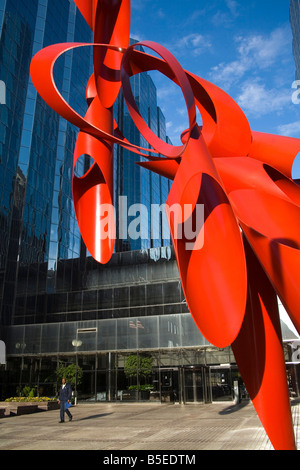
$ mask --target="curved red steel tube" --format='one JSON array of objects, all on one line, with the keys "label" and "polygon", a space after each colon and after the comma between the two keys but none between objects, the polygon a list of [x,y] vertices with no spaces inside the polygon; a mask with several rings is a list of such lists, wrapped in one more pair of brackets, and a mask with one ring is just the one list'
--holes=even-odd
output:
[{"label": "curved red steel tube", "polygon": [[[74,0],[95,35],[91,44],[58,44],[45,48],[34,57],[31,64],[31,78],[40,95],[54,110],[80,129],[74,155],[73,172],[73,199],[79,227],[84,241],[91,255],[102,264],[108,262],[114,249],[115,227],[114,215],[105,209],[113,204],[113,145],[120,145],[149,159],[138,164],[172,180],[173,184],[167,201],[169,224],[183,288],[188,306],[197,326],[210,343],[218,347],[231,346],[250,397],[275,449],[296,449],[286,377],[278,308],[276,296],[280,297],[296,328],[300,331],[300,292],[298,279],[300,262],[300,189],[292,179],[292,164],[300,148],[300,140],[291,138],[253,132],[246,117],[235,101],[222,90],[211,83],[183,69],[171,53],[160,45],[147,41],[138,44],[157,52],[160,58],[136,50],[135,45],[129,47],[130,19],[130,0]],[[158,70],[181,88],[187,107],[189,126],[182,134],[182,146],[174,147],[159,139],[143,120],[135,103],[130,86],[129,76],[151,70]],[[94,72],[87,86],[88,111],[84,117],[75,112],[58,92],[53,77],[53,67],[58,57],[69,49],[88,46],[94,48]],[[113,117],[113,106],[121,86],[132,118],[141,133],[152,147],[148,149],[133,145],[121,133]],[[185,235],[184,227],[193,219],[198,204],[204,205],[204,222],[192,240],[194,249],[187,249],[187,243],[192,241]],[[95,161],[84,177],[78,178],[74,175],[75,162],[83,155],[90,155]],[[200,112],[204,123],[201,129],[196,123],[196,106]],[[181,210],[177,218],[171,208],[175,206]],[[185,214],[184,209],[188,204],[190,210]],[[177,237],[180,230],[183,236]]]}]

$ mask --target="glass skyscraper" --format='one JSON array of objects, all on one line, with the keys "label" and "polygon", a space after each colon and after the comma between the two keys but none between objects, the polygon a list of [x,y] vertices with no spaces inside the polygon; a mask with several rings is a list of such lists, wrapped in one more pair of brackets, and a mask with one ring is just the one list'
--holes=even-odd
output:
[{"label": "glass skyscraper", "polygon": [[[41,294],[54,291],[59,260],[80,257],[82,245],[72,203],[71,174],[73,151],[78,130],[62,119],[44,103],[33,86],[29,74],[29,68],[32,56],[42,48],[54,43],[72,41],[82,42],[92,40],[91,31],[72,1],[64,0],[34,0],[30,2],[19,0],[6,0],[0,4],[0,79],[6,84],[6,104],[0,106],[0,146],[1,150],[0,181],[0,198],[1,241],[0,268],[1,272],[0,295],[2,323],[36,321],[36,312],[40,310]],[[63,95],[77,111],[84,113],[86,109],[84,86],[89,77],[91,69],[91,57],[81,50],[63,55],[54,70],[56,83]]]},{"label": "glass skyscraper", "polygon": [[[0,337],[6,344],[6,365],[0,365],[1,399],[15,394],[16,388],[26,385],[36,386],[39,395],[55,395],[57,384],[54,374],[59,364],[77,364],[83,369],[83,380],[77,390],[80,400],[119,400],[132,399],[128,386],[137,386],[147,379],[148,399],[166,401],[170,400],[203,402],[215,400],[232,400],[233,380],[239,376],[231,349],[218,350],[207,343],[194,324],[185,300],[169,233],[161,219],[149,219],[141,225],[141,236],[135,240],[126,237],[116,240],[116,250],[107,266],[100,265],[89,255],[81,239],[75,216],[72,199],[72,168],[73,152],[78,131],[48,107],[37,93],[30,80],[29,69],[32,56],[46,45],[67,42],[92,42],[92,33],[72,0],[0,0],[0,82],[5,84],[5,104],[0,101]],[[114,151],[114,174],[116,210],[120,196],[127,198],[127,206],[142,203],[150,214],[151,204],[165,204],[170,188],[170,181],[144,169],[135,163],[139,157],[116,145]],[[72,107],[82,115],[86,113],[85,89],[92,70],[92,51],[78,48],[61,56],[54,69],[57,87]],[[157,103],[156,88],[151,76],[145,73],[130,78],[133,94],[145,121],[160,138],[167,140],[165,118]],[[121,130],[128,140],[143,147],[148,146],[133,124],[120,91],[115,107],[115,116]],[[134,380],[126,375],[127,360],[133,355],[151,360],[152,372],[146,378],[139,369]],[[77,166],[76,172],[79,176],[85,173],[91,163],[86,156]]]},{"label": "glass skyscraper", "polygon": [[[1,156],[0,177],[1,199],[0,214],[1,226],[0,267],[1,271],[0,298],[2,323],[28,323],[38,321],[44,300],[43,294],[55,293],[57,280],[64,276],[65,266],[64,260],[77,259],[82,268],[87,254],[81,239],[73,208],[71,176],[73,152],[78,131],[48,107],[36,92],[29,75],[30,62],[33,55],[47,45],[62,42],[92,42],[92,32],[72,1],[66,0],[59,1],[35,0],[29,4],[20,0],[6,0],[0,7],[1,42],[0,51],[0,79],[6,86],[6,105],[0,105],[0,134]],[[143,201],[150,215],[150,204],[165,202],[169,189],[169,181],[137,166],[133,154],[115,147],[115,190],[116,210],[119,196],[126,196],[128,206]],[[92,54],[85,48],[79,48],[65,54],[59,59],[54,70],[56,85],[65,98],[75,110],[84,115],[86,111],[85,87],[92,70]],[[165,139],[166,135],[164,115],[157,106],[156,87],[148,74],[142,74],[132,79],[133,89],[142,113],[152,129]],[[155,228],[159,238],[151,241],[151,223],[150,218],[142,227],[141,237],[137,240],[126,239],[116,243],[116,250],[141,249],[170,243],[169,233],[162,234],[161,226]],[[120,127],[132,142],[146,146],[126,110],[123,97],[120,93],[115,111]],[[76,166],[76,175],[81,176],[91,162],[80,160]],[[66,282],[70,281],[70,272],[65,272]]]},{"label": "glass skyscraper", "polygon": [[293,51],[296,69],[296,80],[300,80],[300,0],[290,0],[290,20],[293,36]]}]

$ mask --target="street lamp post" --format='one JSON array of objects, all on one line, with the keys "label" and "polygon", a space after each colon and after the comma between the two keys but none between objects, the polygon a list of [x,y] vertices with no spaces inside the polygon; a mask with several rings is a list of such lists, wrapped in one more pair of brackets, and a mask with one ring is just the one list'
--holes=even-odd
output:
[{"label": "street lamp post", "polygon": [[74,390],[75,398],[75,407],[77,404],[77,377],[78,361],[77,348],[81,346],[82,345],[82,341],[77,339],[73,339],[72,342],[73,347],[75,348],[76,356],[76,365],[75,382],[75,392]]}]

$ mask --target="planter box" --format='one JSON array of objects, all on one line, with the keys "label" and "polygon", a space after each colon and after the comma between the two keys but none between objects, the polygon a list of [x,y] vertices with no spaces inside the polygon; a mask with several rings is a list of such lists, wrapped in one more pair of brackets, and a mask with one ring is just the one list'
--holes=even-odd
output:
[{"label": "planter box", "polygon": [[122,392],[122,400],[126,401],[128,400],[132,401],[136,401],[138,398],[138,392],[134,390],[127,390]]},{"label": "planter box", "polygon": [[5,403],[5,408],[0,408],[0,418],[6,416],[20,416],[20,415],[33,413],[41,411],[56,410],[60,408],[60,406],[57,401],[46,401],[42,402],[3,402],[3,406]]},{"label": "planter box", "polygon": [[146,390],[143,390],[139,392],[140,395],[139,396],[140,400],[144,400],[146,401],[150,399],[150,391]]},{"label": "planter box", "polygon": [[30,404],[18,404],[16,403],[10,410],[10,414],[13,415],[19,416],[21,415],[34,413],[38,411],[38,405],[29,403]]},{"label": "planter box", "polygon": [[48,411],[49,410],[55,410],[60,409],[60,404],[56,401],[52,401],[54,402],[47,402]]},{"label": "planter box", "polygon": [[[9,411],[11,416],[18,416],[26,414],[35,413],[39,411],[58,410],[60,407],[57,401],[42,401],[40,402],[34,402],[36,403],[30,402],[25,403],[17,402],[8,402],[7,407]],[[0,417],[2,416],[0,413]]]},{"label": "planter box", "polygon": [[54,402],[39,402],[38,405],[38,409],[41,410],[45,411],[56,410],[60,408],[60,406],[57,401],[52,401]]},{"label": "planter box", "polygon": [[142,390],[142,391],[131,390],[127,390],[122,392],[122,400],[127,401],[127,400],[132,401],[145,400],[149,400],[150,396],[150,393],[151,392]]}]

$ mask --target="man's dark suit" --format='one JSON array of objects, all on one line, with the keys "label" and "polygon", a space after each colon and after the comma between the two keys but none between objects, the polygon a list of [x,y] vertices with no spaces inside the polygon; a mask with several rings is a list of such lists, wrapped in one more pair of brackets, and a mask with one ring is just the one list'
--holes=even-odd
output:
[{"label": "man's dark suit", "polygon": [[61,422],[64,422],[64,413],[66,412],[70,420],[72,419],[72,416],[69,410],[65,408],[66,402],[71,401],[72,395],[72,391],[71,387],[67,382],[63,388],[63,384],[60,389],[59,395],[60,407],[60,416]]}]

